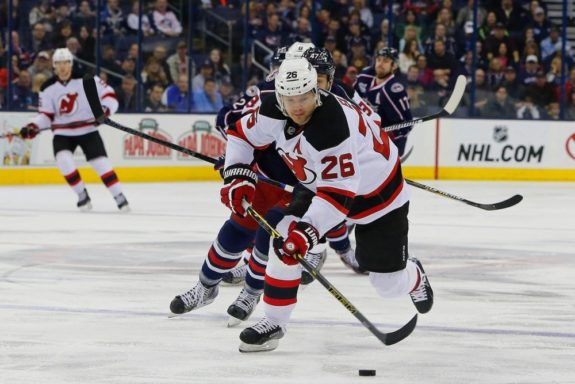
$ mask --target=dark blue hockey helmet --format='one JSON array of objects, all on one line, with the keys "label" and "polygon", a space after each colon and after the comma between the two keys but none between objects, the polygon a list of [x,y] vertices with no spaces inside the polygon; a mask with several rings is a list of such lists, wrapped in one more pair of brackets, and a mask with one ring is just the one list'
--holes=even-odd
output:
[{"label": "dark blue hockey helmet", "polygon": [[329,51],[325,48],[314,47],[308,49],[304,52],[303,57],[309,61],[311,65],[315,68],[318,75],[323,74],[327,75],[329,84],[333,81],[335,72],[335,63]]},{"label": "dark blue hockey helmet", "polygon": [[274,52],[271,58],[270,64],[272,68],[274,68],[279,67],[284,60],[285,60],[286,56],[287,47],[283,46],[285,47],[278,47]]},{"label": "dark blue hockey helmet", "polygon": [[398,63],[398,53],[397,49],[390,47],[386,47],[380,49],[376,51],[375,57],[386,57],[392,59],[394,63]]}]

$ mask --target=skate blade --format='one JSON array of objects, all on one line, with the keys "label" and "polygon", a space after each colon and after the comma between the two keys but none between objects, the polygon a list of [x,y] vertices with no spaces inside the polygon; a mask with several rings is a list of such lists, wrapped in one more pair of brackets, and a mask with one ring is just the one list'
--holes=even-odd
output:
[{"label": "skate blade", "polygon": [[264,352],[273,351],[278,347],[279,343],[279,339],[272,339],[260,345],[254,344],[248,344],[241,342],[239,349],[241,353]]},{"label": "skate blade", "polygon": [[243,322],[239,319],[235,317],[231,316],[228,317],[227,326],[229,328],[235,327]]},{"label": "skate blade", "polygon": [[88,212],[92,210],[92,206],[91,203],[88,203],[84,205],[80,207],[79,206],[79,210],[82,212]]},{"label": "skate blade", "polygon": [[168,316],[169,319],[176,318],[181,316],[184,314],[179,314],[169,313]]}]

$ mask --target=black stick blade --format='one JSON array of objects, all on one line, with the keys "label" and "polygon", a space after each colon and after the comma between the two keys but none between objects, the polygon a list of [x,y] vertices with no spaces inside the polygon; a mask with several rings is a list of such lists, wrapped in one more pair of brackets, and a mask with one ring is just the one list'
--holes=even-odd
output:
[{"label": "black stick blade", "polygon": [[384,334],[384,339],[382,340],[385,345],[392,345],[397,343],[401,341],[407,337],[412,333],[416,326],[418,318],[417,314],[416,313],[412,319],[409,322],[399,329],[395,331],[388,333]]},{"label": "black stick blade", "polygon": [[96,121],[101,124],[106,120],[106,116],[102,108],[98,94],[96,84],[94,78],[83,78],[83,87],[91,110],[93,114]]},{"label": "black stick blade", "polygon": [[523,196],[518,194],[498,203],[488,204],[482,204],[466,201],[472,205],[482,209],[490,211],[503,209],[511,207],[517,204],[523,200]]}]

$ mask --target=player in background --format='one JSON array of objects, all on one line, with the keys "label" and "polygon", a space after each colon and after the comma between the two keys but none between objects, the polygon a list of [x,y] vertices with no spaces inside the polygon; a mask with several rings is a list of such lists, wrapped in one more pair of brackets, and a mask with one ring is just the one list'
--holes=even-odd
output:
[{"label": "player in background", "polygon": [[283,241],[274,241],[274,249],[278,257],[270,257],[266,271],[264,293],[264,318],[241,333],[240,352],[268,351],[275,349],[285,333],[287,324],[297,301],[297,295],[302,269],[293,255],[304,255],[315,247],[323,236],[346,219],[354,222],[357,245],[356,257],[361,268],[370,271],[370,282],[382,297],[395,297],[409,293],[419,313],[426,313],[432,308],[433,292],[420,262],[408,255],[408,223],[407,216],[409,204],[408,188],[403,178],[397,148],[381,128],[365,117],[357,106],[344,99],[318,89],[316,71],[306,59],[284,60],[276,77],[276,99],[265,99],[256,116],[245,116],[229,130],[221,202],[240,215],[247,214],[241,203],[253,201],[257,175],[250,168],[255,148],[273,144],[300,181],[315,193],[301,217],[287,216],[275,227],[282,233]]},{"label": "player in background", "polygon": [[[122,188],[118,178],[109,160],[82,85],[82,74],[73,71],[73,54],[66,48],[57,48],[53,55],[54,76],[42,85],[39,97],[39,114],[20,130],[20,134],[23,138],[32,139],[38,134],[40,129],[50,127],[53,132],[53,149],[57,165],[62,175],[78,196],[77,207],[84,211],[92,209],[91,201],[84,183],[81,178],[74,160],[73,153],[78,146],[82,149],[88,161],[102,180],[114,198],[118,208],[122,211],[128,211],[129,207],[127,199],[122,192]],[[96,77],[96,84],[102,106],[107,115],[114,113],[118,108],[118,102],[114,90],[102,80]]]},{"label": "player in background", "polygon": [[[409,102],[409,98],[403,85],[395,76],[394,74],[398,67],[398,51],[394,48],[380,48],[375,55],[375,64],[361,71],[354,86],[355,89],[361,97],[369,102],[376,110],[381,118],[381,128],[405,121],[413,120]],[[387,133],[398,149],[400,157],[403,155],[408,135],[413,127],[409,127]]]},{"label": "player in background", "polygon": [[[220,282],[229,272],[242,270],[245,279],[243,288],[237,298],[228,308],[229,320],[227,325],[232,326],[249,318],[263,293],[264,275],[268,260],[270,237],[253,219],[232,211],[230,218],[224,223],[212,245],[202,265],[197,284],[190,290],[175,297],[170,304],[170,310],[176,314],[185,313],[212,303],[218,295]],[[254,194],[253,204],[272,223],[277,223],[284,215],[284,211],[292,197],[290,193],[266,183],[258,182]],[[255,150],[254,163],[251,167],[252,171],[289,185],[296,185],[298,181],[274,148],[270,147]],[[263,92],[268,86],[257,89],[253,97],[241,105],[244,114],[254,117],[263,100],[270,96],[274,96],[273,87],[273,76],[265,82],[272,85],[272,92]],[[316,268],[320,268],[326,256],[325,246],[316,248],[315,252],[310,252],[305,259]],[[243,251],[255,241],[254,248],[247,264],[242,264],[240,268],[234,268],[241,262]],[[232,118],[240,114],[226,113],[225,122],[233,126]],[[312,283],[313,279],[310,274],[306,283]],[[277,56],[278,60],[283,60],[281,51]]]}]

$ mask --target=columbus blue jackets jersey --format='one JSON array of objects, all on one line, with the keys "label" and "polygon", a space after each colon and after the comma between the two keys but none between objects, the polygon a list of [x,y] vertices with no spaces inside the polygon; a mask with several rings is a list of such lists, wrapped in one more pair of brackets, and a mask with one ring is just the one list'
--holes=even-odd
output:
[{"label": "columbus blue jackets jersey", "polygon": [[[377,84],[375,70],[372,65],[362,71],[359,75],[354,86],[359,95],[369,103],[374,108],[381,118],[381,127],[384,128],[393,124],[411,120],[413,119],[410,107],[409,100],[405,87],[393,74],[384,79],[381,83]],[[412,127],[400,130],[389,132],[391,138],[400,149],[400,155],[403,153],[406,137]]]}]

